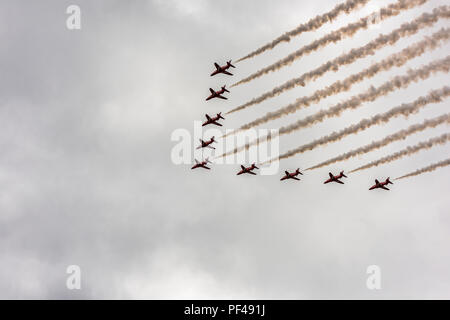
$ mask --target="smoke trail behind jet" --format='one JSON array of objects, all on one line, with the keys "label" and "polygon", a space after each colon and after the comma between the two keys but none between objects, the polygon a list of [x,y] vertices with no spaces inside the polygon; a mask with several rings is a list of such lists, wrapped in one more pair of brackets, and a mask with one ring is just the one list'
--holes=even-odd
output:
[{"label": "smoke trail behind jet", "polygon": [[292,39],[290,38],[300,35],[301,33],[315,30],[319,28],[324,24],[328,22],[331,22],[337,18],[341,14],[345,12],[347,14],[356,9],[366,4],[370,0],[347,0],[347,1],[336,6],[330,11],[322,15],[318,15],[314,18],[290,31],[285,33],[269,43],[261,47],[247,55],[237,60],[237,62],[242,61],[247,59],[258,55],[268,50],[272,49],[279,44],[283,42],[288,42]]},{"label": "smoke trail behind jet", "polygon": [[431,36],[408,47],[397,53],[393,54],[379,62],[374,64],[358,73],[351,75],[345,79],[337,81],[324,89],[318,90],[311,95],[297,99],[295,102],[290,104],[275,111],[267,113],[263,116],[242,126],[238,129],[224,136],[231,135],[243,130],[249,129],[254,127],[290,114],[299,110],[303,107],[307,107],[311,105],[319,102],[323,99],[338,93],[350,90],[353,84],[359,83],[365,79],[373,77],[380,72],[387,71],[393,67],[398,67],[402,66],[408,61],[421,55],[428,50],[434,49],[442,44],[442,41],[447,41],[450,37],[450,29],[446,28],[438,31]]},{"label": "smoke trail behind jet", "polygon": [[[386,7],[382,8],[377,12],[362,18],[358,21],[350,24],[337,30],[333,31],[319,39],[297,50],[286,57],[272,64],[233,84],[235,86],[249,82],[264,75],[282,68],[291,64],[296,60],[307,54],[308,54],[326,46],[331,43],[336,43],[347,37],[351,37],[360,30],[367,29],[371,24],[380,22],[390,17],[396,16],[405,10],[424,4],[427,0],[398,0],[396,3],[390,4]],[[373,20],[375,16],[377,19]]]},{"label": "smoke trail behind jet", "polygon": [[[322,137],[311,142],[291,150],[279,156],[279,159],[285,159],[304,152],[312,150],[319,146],[325,145],[334,142],[338,141],[347,136],[367,129],[375,125],[387,122],[393,118],[402,115],[406,117],[416,112],[427,104],[440,102],[450,95],[450,87],[445,87],[438,90],[434,90],[424,97],[420,97],[411,103],[403,104],[384,113],[376,115],[371,118],[362,120],[358,123],[341,130]],[[433,127],[450,120],[450,113],[424,122],[429,127]],[[274,160],[269,160],[268,163]]]},{"label": "smoke trail behind jet", "polygon": [[[355,157],[376,150],[396,141],[403,140],[409,136],[432,127],[436,127],[436,122],[424,122],[424,123],[412,125],[408,128],[387,136],[382,139],[364,146],[345,153],[325,161],[305,170],[311,170],[319,168]],[[446,134],[440,137],[431,139],[427,142],[423,142],[413,147],[409,147],[399,152],[398,157],[405,156],[404,152],[409,152],[414,153],[413,150],[417,150],[417,152],[424,148],[428,147],[431,148],[434,144],[443,143],[449,139],[450,141],[450,134]],[[349,172],[349,173],[368,168],[377,164],[376,163],[382,164],[385,159],[395,160],[396,154],[379,160],[375,161],[370,164],[362,166]]]},{"label": "smoke trail behind jet", "polygon": [[392,80],[386,82],[377,88],[371,87],[365,92],[353,97],[328,109],[320,111],[303,119],[297,121],[287,126],[281,127],[279,131],[279,135],[287,134],[323,121],[324,119],[339,116],[343,112],[350,109],[354,109],[360,106],[365,102],[371,102],[382,96],[384,96],[397,89],[405,88],[413,82],[426,79],[436,72],[449,72],[450,68],[450,56],[448,56],[444,59],[435,61],[418,69],[408,70],[407,75],[394,77]]},{"label": "smoke trail behind jet", "polygon": [[[338,116],[343,112],[350,109],[354,109],[360,106],[365,102],[371,102],[382,96],[386,95],[396,89],[407,87],[411,82],[426,79],[433,73],[441,71],[448,72],[450,69],[450,55],[444,59],[432,62],[427,65],[423,66],[419,69],[412,70],[408,70],[407,75],[394,77],[393,79],[376,88],[372,87],[365,92],[351,98],[328,109],[320,111],[314,114],[299,120],[287,126],[281,127],[278,132],[278,135],[288,134],[301,129],[308,127],[324,120],[324,119]],[[267,137],[262,137],[235,149],[223,155],[233,154],[249,148],[250,146],[257,145],[267,140]],[[449,87],[443,87],[444,95]]]},{"label": "smoke trail behind jet", "polygon": [[[445,133],[438,137],[432,138],[426,141],[421,142],[413,146],[409,146],[395,153],[388,156],[383,157],[379,159],[366,164],[355,169],[349,172],[350,173],[374,167],[397,160],[403,157],[412,155],[420,151],[424,150],[429,149],[435,146],[442,145],[450,141],[450,133]],[[320,167],[319,165],[311,168],[312,169]],[[389,143],[393,141],[389,141]]]},{"label": "smoke trail behind jet", "polygon": [[410,173],[397,178],[395,180],[403,179],[406,178],[419,175],[423,173],[430,172],[442,167],[444,167],[450,165],[450,158],[445,160],[444,160],[430,165],[426,167],[422,168]]},{"label": "smoke trail behind jet", "polygon": [[374,54],[375,51],[388,45],[394,45],[400,38],[417,33],[421,29],[425,27],[430,26],[437,22],[441,18],[450,18],[450,6],[442,6],[437,8],[433,9],[432,13],[425,13],[411,22],[405,23],[399,28],[386,35],[381,35],[376,39],[363,46],[356,49],[352,49],[351,51],[325,63],[314,70],[304,74],[297,78],[292,79],[264,94],[251,100],[244,104],[233,109],[227,113],[232,113],[262,102],[268,99],[276,96],[299,85],[305,86],[305,81],[314,80],[329,71],[337,71],[341,66],[353,63],[356,60]]}]

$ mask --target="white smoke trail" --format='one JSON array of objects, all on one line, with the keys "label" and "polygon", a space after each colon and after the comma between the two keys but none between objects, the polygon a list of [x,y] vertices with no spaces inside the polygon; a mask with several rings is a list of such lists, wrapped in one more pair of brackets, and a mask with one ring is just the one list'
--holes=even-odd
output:
[{"label": "white smoke trail", "polygon": [[[426,141],[424,141],[412,146],[409,146],[393,154],[383,157],[379,159],[366,164],[355,169],[349,172],[350,173],[355,172],[377,166],[397,160],[403,157],[412,155],[422,150],[430,149],[435,146],[444,144],[450,141],[450,133],[445,133],[440,136],[432,138]],[[375,148],[368,150],[357,154],[365,153],[375,149]],[[318,168],[322,165],[318,165],[311,168],[312,169]],[[390,139],[388,143],[392,142]],[[403,137],[399,139],[405,139]]]},{"label": "white smoke trail", "polygon": [[423,54],[428,50],[434,49],[441,45],[443,41],[448,41],[450,37],[450,29],[446,28],[440,30],[429,37],[408,47],[397,53],[393,54],[385,59],[372,65],[358,73],[351,75],[345,79],[337,81],[324,89],[318,90],[311,95],[297,99],[295,102],[290,104],[275,111],[269,112],[263,116],[242,126],[234,131],[229,133],[225,136],[231,135],[243,130],[249,129],[254,127],[290,114],[299,110],[303,107],[308,107],[312,104],[316,104],[325,98],[351,89],[352,85],[374,76],[380,72],[387,71],[393,67],[398,67],[402,66],[408,61]]},{"label": "white smoke trail", "polygon": [[395,180],[403,179],[409,177],[420,175],[420,174],[433,171],[439,168],[444,167],[450,165],[450,159],[446,159],[437,163],[432,164],[426,167],[422,168],[410,173],[397,178]]},{"label": "white smoke trail", "polygon": [[[419,105],[422,106],[432,102],[441,102],[443,97],[444,96],[438,96],[433,93],[427,97],[422,97],[412,104],[401,106],[405,109],[397,107],[386,113],[378,115],[370,119],[364,119],[357,124],[346,128],[342,130],[323,137],[289,151],[279,157],[279,159],[283,159],[314,149],[319,146],[338,141],[347,136],[353,134],[355,134],[372,126],[386,122],[396,116],[402,115],[407,116],[417,110],[415,107]],[[429,129],[442,123],[450,121],[450,114],[446,114],[439,117],[425,121],[422,125]],[[417,130],[420,126],[417,127],[409,128],[409,130]],[[450,95],[450,87],[447,87],[448,91],[446,96]]]},{"label": "white smoke trail", "polygon": [[[375,100],[379,97],[383,96],[397,89],[407,87],[411,82],[426,79],[433,73],[438,72],[448,72],[450,69],[450,55],[444,59],[432,62],[418,69],[408,71],[407,75],[394,77],[393,79],[384,83],[384,84],[377,88],[372,87],[365,92],[351,98],[328,109],[318,112],[303,119],[297,121],[287,126],[281,127],[278,132],[278,135],[288,134],[322,121],[327,118],[339,116],[344,110],[354,109],[360,106],[365,102],[370,102]],[[267,137],[262,137],[226,153],[225,155],[233,154],[247,149],[251,146],[257,145],[267,140]],[[445,94],[448,87],[443,88]]]},{"label": "white smoke trail", "polygon": [[[437,122],[426,122],[419,124],[413,125],[408,128],[388,136],[380,140],[359,148],[353,150],[320,163],[305,170],[311,170],[323,167],[337,162],[344,161],[349,159],[372,151],[383,147],[393,142],[406,139],[410,135],[414,134],[427,129],[436,127],[436,123],[441,124],[438,120]],[[414,153],[426,148],[430,148],[436,144],[443,143],[450,139],[450,134],[445,134],[439,137],[431,139],[425,142],[422,142],[415,146],[407,148],[395,154],[370,163],[370,164],[365,165],[351,171],[349,173],[368,168],[387,162],[392,161],[403,156]]]},{"label": "white smoke trail", "polygon": [[[363,119],[357,124],[346,128],[342,130],[323,137],[289,151],[279,157],[279,159],[284,159],[313,149],[319,146],[338,141],[347,136],[353,134],[355,134],[368,128],[374,125],[380,124],[388,121],[392,118],[401,115],[407,116],[415,112],[420,108],[430,103],[441,102],[443,98],[450,95],[450,87],[446,87],[446,92],[437,93],[436,90],[426,97],[422,97],[410,104],[403,105],[393,109],[385,113],[377,115],[370,119]],[[436,123],[440,124],[449,120],[450,113],[431,120],[433,121],[427,124]]]},{"label": "white smoke trail", "polygon": [[330,11],[322,15],[318,15],[314,18],[290,31],[285,33],[269,43],[263,46],[243,57],[237,60],[237,62],[242,61],[247,59],[258,55],[268,50],[272,49],[279,44],[283,42],[288,42],[292,39],[290,38],[300,35],[301,33],[315,30],[319,28],[324,24],[328,22],[331,22],[337,18],[340,14],[345,13],[349,13],[354,10],[366,4],[370,0],[347,0],[347,1],[336,6]]},{"label": "white smoke trail", "polygon": [[449,73],[450,67],[450,56],[448,56],[442,60],[434,61],[418,69],[408,70],[407,75],[401,76],[397,76],[377,88],[372,87],[368,90],[328,109],[320,111],[316,113],[287,126],[281,127],[279,131],[279,135],[287,134],[323,121],[324,119],[339,116],[343,112],[350,109],[354,109],[360,106],[365,102],[371,102],[382,96],[384,96],[397,89],[405,88],[413,82],[426,79],[434,73],[441,72]]},{"label": "white smoke trail", "polygon": [[396,3],[390,4],[386,7],[380,9],[378,12],[359,19],[359,21],[350,24],[337,30],[333,31],[319,39],[314,41],[310,44],[303,47],[290,54],[286,57],[272,64],[233,84],[235,86],[249,82],[271,72],[277,71],[278,70],[293,63],[294,61],[331,43],[335,43],[347,37],[351,37],[360,30],[367,29],[370,25],[374,23],[373,18],[376,14],[376,24],[388,18],[399,15],[402,11],[424,4],[427,0],[398,0]]},{"label": "white smoke trail", "polygon": [[405,23],[399,28],[386,35],[381,35],[376,39],[370,42],[364,46],[356,49],[352,49],[351,51],[323,64],[323,65],[314,70],[304,74],[297,78],[292,79],[264,94],[251,100],[244,104],[233,109],[227,113],[232,113],[262,102],[268,99],[278,95],[285,91],[293,88],[299,85],[305,85],[305,81],[314,80],[329,71],[337,71],[342,66],[352,63],[356,60],[375,53],[375,51],[388,45],[392,45],[402,38],[416,33],[423,28],[434,24],[441,18],[450,18],[450,6],[442,6],[437,8],[433,9],[432,13],[425,13],[411,22]]}]

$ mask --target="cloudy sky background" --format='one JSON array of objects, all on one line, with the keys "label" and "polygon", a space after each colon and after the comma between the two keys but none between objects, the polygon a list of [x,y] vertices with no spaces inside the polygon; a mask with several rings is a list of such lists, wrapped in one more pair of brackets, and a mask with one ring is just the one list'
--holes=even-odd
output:
[{"label": "cloudy sky background", "polygon": [[[396,182],[391,192],[366,191],[375,178],[395,177],[449,157],[449,146],[440,146],[393,163],[350,175],[345,185],[322,185],[329,171],[347,170],[426,139],[448,132],[448,125],[428,130],[361,157],[305,173],[301,182],[278,183],[284,169],[305,168],[421,121],[448,112],[448,101],[430,105],[408,119],[399,118],[338,142],[281,162],[279,176],[234,176],[238,165],[215,165],[211,171],[191,171],[189,165],[173,165],[170,155],[175,143],[170,139],[173,131],[182,127],[192,132],[194,123],[208,113],[226,111],[266,91],[386,32],[447,1],[435,0],[380,23],[379,27],[357,33],[354,37],[329,46],[298,61],[287,68],[231,90],[229,101],[204,101],[209,89],[232,83],[325,34],[394,1],[371,1],[367,6],[258,57],[236,64],[235,77],[209,77],[213,63],[239,58],[282,33],[333,7],[338,1],[205,1],[19,1],[7,0],[0,3],[0,130],[0,298],[143,298],[244,299],[363,298],[450,298],[450,172],[448,168]],[[449,83],[449,75],[441,73],[343,115],[280,139],[282,152],[415,98]],[[235,128],[261,115],[345,77],[449,25],[444,20],[339,71],[226,118],[226,128]],[[263,126],[274,129],[334,104],[405,71],[447,56],[449,44],[353,87],[350,92],[335,95],[314,106]],[[71,3],[81,6],[82,30],[67,31],[65,10]],[[366,267],[375,264],[382,270],[382,290],[373,291],[366,289]],[[67,265],[78,264],[82,271],[82,291],[66,289]]]}]

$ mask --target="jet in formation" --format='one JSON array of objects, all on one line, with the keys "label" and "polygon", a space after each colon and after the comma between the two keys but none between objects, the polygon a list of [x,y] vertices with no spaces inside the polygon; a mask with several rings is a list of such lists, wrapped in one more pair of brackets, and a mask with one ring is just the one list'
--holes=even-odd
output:
[{"label": "jet in formation", "polygon": [[220,119],[225,119],[221,114],[221,112],[220,112],[216,114],[216,116],[211,118],[208,114],[205,114],[207,121],[202,124],[202,126],[205,126],[209,124],[213,124],[218,126],[222,126],[223,125],[217,122]]},{"label": "jet in formation", "polygon": [[196,164],[190,169],[202,168],[210,170],[209,166],[208,168],[207,165],[209,163],[211,163],[207,157],[204,161],[200,162],[199,161],[195,159]]},{"label": "jet in formation", "polygon": [[385,186],[389,184],[393,184],[390,180],[389,176],[384,182],[379,182],[376,178],[375,181],[375,185],[374,185],[368,189],[370,190],[374,190],[372,189],[380,188],[386,190],[391,190]]},{"label": "jet in formation", "polygon": [[205,141],[201,139],[198,140],[201,142],[201,143],[202,144],[195,149],[199,149],[209,147],[207,148],[216,149],[210,145],[215,142],[217,141],[214,140],[214,136],[212,136],[210,140],[206,141]]},{"label": "jet in formation", "polygon": [[299,167],[297,170],[291,173],[290,173],[287,171],[285,171],[285,176],[284,176],[279,180],[282,181],[289,179],[300,180],[300,179],[295,176],[300,175],[298,174],[302,175],[304,174],[300,172]]},{"label": "jet in formation", "polygon": [[222,66],[221,66],[216,63],[214,63],[214,65],[216,69],[210,76],[213,76],[219,73],[221,73],[232,76],[233,74],[227,71],[225,71],[231,67],[235,68],[235,66],[231,64],[231,60],[229,60],[226,65]]},{"label": "jet in formation", "polygon": [[257,174],[252,171],[252,170],[257,169],[259,169],[255,164],[254,162],[251,166],[247,167],[247,168],[242,165],[241,166],[241,170],[236,174],[239,175],[246,173],[254,175],[256,175]]},{"label": "jet in formation", "polygon": [[221,87],[221,90],[217,91],[216,91],[211,88],[209,88],[210,92],[211,92],[210,96],[207,97],[206,100],[207,101],[214,98],[218,98],[227,100],[227,97],[221,96],[226,92],[230,93],[229,92],[229,90],[227,90],[225,85]]},{"label": "jet in formation", "polygon": [[344,184],[345,183],[339,180],[340,179],[344,177],[347,178],[347,177],[344,173],[344,171],[341,171],[339,175],[335,176],[330,172],[329,173],[330,178],[323,183],[326,184],[332,182],[336,182],[342,184]]}]

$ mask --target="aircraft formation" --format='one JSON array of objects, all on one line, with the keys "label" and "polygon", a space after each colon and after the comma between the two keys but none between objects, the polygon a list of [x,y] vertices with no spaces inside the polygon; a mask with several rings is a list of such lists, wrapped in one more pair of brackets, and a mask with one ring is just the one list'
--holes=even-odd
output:
[{"label": "aircraft formation", "polygon": [[[221,111],[214,116],[210,116],[209,114],[205,114],[206,121],[202,123],[202,126],[212,125],[221,126],[223,125],[218,120],[225,120]],[[235,68],[235,66],[231,64],[231,59],[224,66],[220,66],[218,63],[214,63],[216,70],[209,76],[214,76],[220,73],[231,76],[234,75],[227,71],[230,67]],[[211,94],[206,99],[206,101],[216,98],[227,100],[227,98],[221,95],[225,93],[229,93],[230,91],[226,89],[226,85],[223,85],[220,90],[216,91],[210,87],[209,89]],[[285,171],[285,175],[280,178],[280,181],[291,180],[301,181],[297,176],[303,174],[298,167],[294,172]],[[251,175],[258,175],[253,171],[260,168],[254,162],[251,166],[247,167],[240,165],[240,170],[235,174],[238,175],[246,174]],[[329,178],[322,183],[326,184],[333,182],[340,184],[345,184],[340,179],[348,177],[342,171],[336,176],[329,172]],[[209,170],[212,169],[207,165],[213,163],[207,158],[202,161],[195,159],[195,165],[191,167],[191,170],[201,168]],[[200,145],[195,149],[202,149],[206,148],[215,149],[212,144],[217,142],[213,136],[208,140],[199,139]],[[385,186],[388,184],[392,184],[388,177],[384,182],[380,182],[375,178],[375,185],[369,188],[369,190],[373,190],[379,188],[386,190],[390,190]]]},{"label": "aircraft formation", "polygon": [[[331,72],[338,72],[341,67],[350,65],[358,60],[370,57],[377,57],[379,50],[396,44],[401,39],[412,36],[442,20],[450,19],[450,5],[436,5],[430,10],[418,13],[417,16],[378,36],[359,47],[351,48],[336,57],[324,62],[319,66],[249,99],[225,113],[229,115],[260,104],[298,86],[304,87],[309,83]],[[241,131],[250,129],[291,114],[303,109],[315,106],[323,99],[352,90],[352,86],[372,78],[380,73],[388,71],[395,67],[408,66],[409,61],[445,45],[450,39],[450,27],[443,27],[398,51],[376,61],[368,66],[333,83],[297,99],[276,110],[272,110],[222,137],[233,135]],[[447,74],[450,70],[450,54],[442,59],[435,59],[414,69],[408,67],[408,71],[392,78],[377,87],[369,85],[367,90],[353,94],[346,100],[340,101],[328,108],[299,119],[279,128],[278,136],[290,134],[363,106],[411,85],[423,81],[439,73]],[[416,9],[430,0],[397,0],[364,17],[325,34],[275,62],[260,69],[231,85],[230,88],[242,85],[291,65],[296,60],[346,38],[351,38],[357,33],[367,29],[368,25],[381,23],[385,20],[399,15],[404,11]],[[292,157],[341,140],[351,135],[355,135],[371,127],[381,125],[400,117],[406,118],[433,104],[441,102],[450,96],[450,86],[444,85],[412,100],[346,126],[336,131],[294,148],[274,158],[257,165],[262,165]],[[450,113],[445,113],[433,118],[429,118],[388,135],[380,139],[321,162],[304,170],[312,170],[363,155],[386,146],[397,141],[405,141],[411,135],[446,124],[450,124]],[[274,39],[241,58],[237,62],[251,59],[305,32],[313,31],[344,14],[348,14],[365,6],[368,0],[345,0],[329,12],[319,15]],[[401,150],[364,164],[348,172],[353,173],[395,161],[403,157],[409,157],[422,150],[426,150],[450,142],[450,132],[408,146]],[[396,178],[398,180],[433,171],[450,165],[450,157],[431,164]],[[265,139],[259,137],[218,156],[221,158],[247,150],[269,140],[270,136]],[[216,63],[210,76],[220,75],[233,76],[230,70],[235,67],[230,59],[223,65]],[[218,99],[227,100],[225,93],[231,93],[224,84],[218,91],[209,87],[210,94],[205,100]],[[206,115],[206,120],[201,126],[213,125],[222,127],[222,112],[214,116]],[[343,184],[346,176],[343,171],[336,175],[330,172],[324,184],[332,183]],[[388,176],[384,181],[375,179],[375,183],[368,190],[389,190],[388,185],[393,184]],[[285,171],[279,181],[294,180],[300,181],[299,175],[303,175],[298,167],[294,172]],[[255,176],[258,168],[254,162],[250,167],[240,166],[237,175],[247,174]],[[208,148],[215,149],[210,145],[215,142],[212,136],[209,141],[200,140],[201,145],[197,149]],[[381,18],[374,21],[374,15]]]}]

